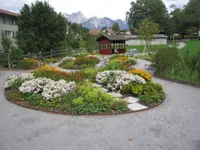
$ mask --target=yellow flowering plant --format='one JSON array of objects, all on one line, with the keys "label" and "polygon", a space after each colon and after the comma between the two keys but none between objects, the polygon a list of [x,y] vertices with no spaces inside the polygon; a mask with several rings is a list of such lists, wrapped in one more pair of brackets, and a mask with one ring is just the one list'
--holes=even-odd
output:
[{"label": "yellow flowering plant", "polygon": [[152,79],[152,74],[149,73],[143,70],[139,69],[132,69],[134,70],[130,70],[129,73],[135,74],[140,76],[147,80],[147,81],[151,81]]}]

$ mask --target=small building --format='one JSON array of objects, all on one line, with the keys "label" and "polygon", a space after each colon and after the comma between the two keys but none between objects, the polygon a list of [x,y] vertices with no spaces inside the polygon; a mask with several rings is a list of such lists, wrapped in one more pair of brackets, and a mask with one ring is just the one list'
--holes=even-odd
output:
[{"label": "small building", "polygon": [[107,55],[111,55],[116,53],[120,54],[118,53],[125,53],[126,47],[126,37],[125,37],[122,35],[101,35],[97,40],[99,43],[99,53],[102,54]]},{"label": "small building", "polygon": [[[99,53],[102,54],[109,55],[117,53],[125,53],[126,49],[126,45],[136,46],[139,45],[144,45],[145,43],[145,41],[141,40],[139,36],[137,35],[106,35],[104,34],[97,38],[97,40],[99,43]],[[152,42],[150,43],[153,45],[166,45],[167,43],[167,36],[163,35],[155,35]]]}]

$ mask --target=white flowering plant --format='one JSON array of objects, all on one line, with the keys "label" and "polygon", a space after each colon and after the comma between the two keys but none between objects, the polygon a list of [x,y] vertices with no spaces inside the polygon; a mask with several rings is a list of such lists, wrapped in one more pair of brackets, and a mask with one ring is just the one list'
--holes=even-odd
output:
[{"label": "white flowering plant", "polygon": [[6,78],[5,84],[4,85],[4,89],[12,88],[10,87],[18,80],[20,80],[22,82],[29,80],[34,79],[34,77],[32,73],[21,73],[23,74],[12,75],[8,75]]},{"label": "white flowering plant", "polygon": [[96,77],[96,82],[99,84],[106,86],[106,88],[112,91],[121,91],[124,85],[126,85],[134,81],[135,82],[139,83],[144,84],[146,83],[145,79],[137,75],[131,74],[126,72],[126,71],[115,70],[111,70],[109,71],[99,72]]},{"label": "white flowering plant", "polygon": [[30,81],[25,81],[19,88],[20,92],[25,93],[33,93],[38,94],[36,93],[41,93],[42,96],[47,100],[49,100],[56,97],[60,97],[61,95],[69,92],[74,90],[76,86],[75,82],[67,82],[64,80],[55,81],[50,79],[44,78],[35,78],[37,79],[28,80]]}]

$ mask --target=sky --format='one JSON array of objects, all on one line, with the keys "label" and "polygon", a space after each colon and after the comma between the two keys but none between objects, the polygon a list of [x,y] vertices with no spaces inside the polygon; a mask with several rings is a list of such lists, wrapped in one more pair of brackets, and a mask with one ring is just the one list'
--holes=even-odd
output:
[{"label": "sky", "polygon": [[[131,1],[137,1],[135,0],[47,0],[50,4],[50,5],[54,7],[57,12],[67,13],[69,14],[80,11],[88,18],[95,16],[96,17],[108,17],[112,19],[121,19],[125,20],[126,15],[125,17],[126,12],[130,9],[131,4],[130,6]],[[15,12],[19,12],[19,11],[25,3],[30,4],[36,0],[0,0],[0,9],[4,9]],[[187,4],[188,0],[163,0],[166,5],[168,9],[171,4],[175,4],[178,7],[182,7]]]}]

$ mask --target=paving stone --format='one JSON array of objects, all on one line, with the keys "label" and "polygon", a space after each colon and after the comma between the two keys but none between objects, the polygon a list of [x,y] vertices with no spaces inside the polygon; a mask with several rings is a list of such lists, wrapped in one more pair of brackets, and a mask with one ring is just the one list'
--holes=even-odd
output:
[{"label": "paving stone", "polygon": [[95,87],[103,87],[99,84],[93,83],[92,85]]},{"label": "paving stone", "polygon": [[142,110],[147,108],[149,108],[145,106],[138,103],[133,103],[135,104],[130,104],[129,103],[128,108],[134,111]]},{"label": "paving stone", "polygon": [[123,96],[119,93],[111,92],[112,93],[109,92],[107,93],[115,97],[121,97]]},{"label": "paving stone", "polygon": [[129,103],[133,103],[131,104],[139,102],[139,99],[135,97],[127,97],[123,99]]}]

